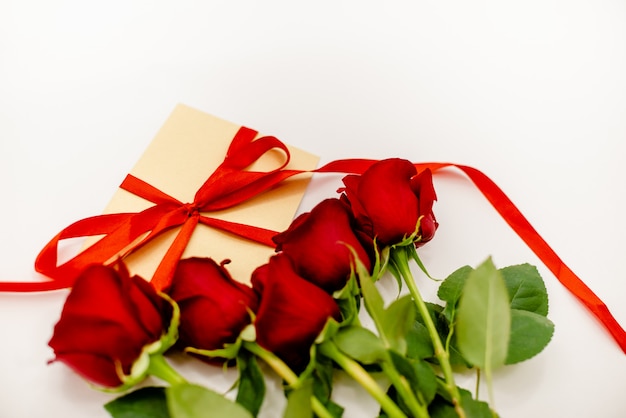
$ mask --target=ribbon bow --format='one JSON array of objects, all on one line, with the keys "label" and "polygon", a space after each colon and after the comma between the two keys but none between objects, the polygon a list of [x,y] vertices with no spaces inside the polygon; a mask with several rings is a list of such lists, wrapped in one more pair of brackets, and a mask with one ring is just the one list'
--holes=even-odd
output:
[{"label": "ribbon bow", "polygon": [[[176,227],[181,227],[159,265],[151,281],[158,290],[166,287],[177,263],[198,223],[229,232],[266,245],[273,246],[271,239],[276,232],[262,228],[209,217],[201,214],[234,206],[275,186],[297,172],[293,170],[284,170],[290,159],[289,149],[275,137],[267,136],[256,139],[257,132],[243,126],[236,134],[229,147],[225,159],[197,191],[192,203],[184,203],[132,175],[126,177],[119,187],[155,204],[139,213],[119,213],[95,216],[78,221],[64,229],[43,248],[35,262],[35,270],[53,279],[51,281],[28,283],[0,283],[0,290],[19,291],[41,291],[70,287],[75,279],[86,266],[93,263],[109,263],[136,250],[166,230]],[[67,262],[57,266],[57,251],[60,242],[67,239],[93,236],[104,235],[101,239]],[[267,172],[249,171],[245,169],[272,149],[277,149],[285,153],[285,160],[279,167]]]},{"label": "ribbon bow", "polygon": [[[81,220],[62,230],[41,251],[35,262],[35,269],[53,280],[42,282],[0,282],[0,291],[12,291],[23,292],[52,290],[70,287],[77,276],[89,264],[111,262],[136,250],[161,233],[175,227],[181,227],[158,267],[151,281],[158,290],[166,287],[181,256],[197,224],[201,223],[273,247],[272,238],[277,232],[262,228],[213,218],[202,214],[235,206],[276,186],[291,176],[305,172],[361,174],[378,160],[350,159],[333,161],[313,171],[286,169],[290,158],[289,148],[275,137],[267,136],[256,139],[257,132],[242,126],[236,134],[229,147],[225,159],[199,189],[191,203],[184,203],[131,175],[127,176],[120,187],[155,204],[139,213],[121,213],[95,216]],[[622,350],[626,353],[626,333],[599,297],[565,264],[500,188],[480,170],[458,163],[414,163],[418,171],[428,169],[436,173],[447,168],[455,168],[463,172],[476,186],[509,225],[565,287],[582,302],[610,333]],[[58,243],[64,239],[103,235],[105,236],[65,263],[57,266]],[[245,170],[272,148],[285,153],[285,161],[273,170],[262,172]]]}]

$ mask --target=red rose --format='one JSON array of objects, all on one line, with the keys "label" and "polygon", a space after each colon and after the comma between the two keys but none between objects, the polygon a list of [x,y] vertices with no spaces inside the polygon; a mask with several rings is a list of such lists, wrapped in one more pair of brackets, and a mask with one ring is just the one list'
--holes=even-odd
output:
[{"label": "red rose", "polygon": [[353,219],[347,206],[338,199],[326,199],[314,207],[311,212],[305,213],[296,218],[287,230],[275,236],[274,241],[277,245],[277,251],[281,251],[289,257],[297,273],[304,278],[331,293],[344,287],[350,274],[353,256],[348,246],[352,247],[363,264],[369,271],[371,263],[367,252],[357,238],[353,230]]},{"label": "red rose", "polygon": [[432,182],[432,173],[427,168],[418,175],[416,169],[412,163],[406,160],[394,158],[380,161],[374,164],[361,175],[349,175],[344,178],[343,199],[348,202],[357,221],[359,228],[383,247],[400,243],[415,232],[418,221],[420,219],[420,230],[418,234],[422,238],[415,244],[420,245],[432,239],[438,225],[432,212],[432,206],[437,197]]},{"label": "red rose", "polygon": [[130,277],[125,267],[120,263],[117,268],[98,265],[88,267],[77,279],[64,305],[60,319],[54,329],[54,333],[49,343],[55,354],[55,361],[63,362],[86,379],[98,385],[114,388],[123,384],[116,368],[117,363],[125,375],[130,374],[132,366],[142,353],[145,347],[161,339],[171,319],[172,311],[171,304],[158,295],[153,286],[137,275]]},{"label": "red rose", "polygon": [[430,169],[425,169],[416,176],[411,179],[411,184],[415,192],[416,196],[419,196],[419,209],[421,218],[420,223],[420,229],[419,233],[421,237],[420,241],[415,243],[418,247],[430,241],[434,237],[438,224],[432,210],[434,202],[437,198],[432,179],[432,173]]},{"label": "red rose", "polygon": [[258,268],[252,273],[252,284],[254,288],[260,291],[261,299],[255,322],[256,334],[256,341],[263,348],[274,353],[296,372],[302,371],[308,363],[310,358],[310,349],[317,337],[323,329],[328,319],[333,318],[339,321],[341,316],[338,306],[332,297],[320,288],[304,279],[295,273],[289,259],[280,254],[270,258],[269,263]]},{"label": "red rose", "polygon": [[243,328],[251,322],[249,310],[256,311],[258,304],[258,296],[252,288],[234,280],[224,266],[225,262],[219,265],[211,258],[188,258],[179,262],[167,293],[178,303],[180,309],[179,344],[184,347],[192,347],[205,350],[221,349],[226,344],[235,342]]}]

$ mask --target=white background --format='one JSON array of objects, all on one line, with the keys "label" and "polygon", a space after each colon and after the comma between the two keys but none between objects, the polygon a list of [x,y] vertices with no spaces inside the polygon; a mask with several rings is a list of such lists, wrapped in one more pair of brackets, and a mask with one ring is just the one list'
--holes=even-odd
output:
[{"label": "white background", "polygon": [[[498,183],[569,266],[603,299],[621,323],[626,325],[626,278],[624,273],[626,128],[626,2],[622,1],[321,1],[112,1],[108,2],[4,0],[0,5],[0,280],[38,280],[31,265],[37,253],[52,236],[73,221],[98,213],[178,102],[250,127],[321,156],[323,162],[346,157],[402,157],[415,161],[449,161],[478,167]],[[548,287],[556,335],[546,351],[532,360],[496,373],[496,409],[506,418],[566,416],[616,418],[625,416],[626,366],[625,356],[589,313],[539,264]],[[0,294],[0,417],[107,417],[101,405],[112,397],[93,390],[61,364],[45,365],[53,355],[47,344],[67,292],[26,295]],[[422,257],[434,275],[443,277],[463,264],[477,265],[490,254],[499,266],[525,262],[540,263],[465,178],[452,172],[434,179],[440,197],[435,209],[441,225],[435,240],[422,250]],[[365,394],[340,388],[339,394],[349,407],[345,418],[376,416]],[[334,192],[339,179],[315,179],[301,209]],[[207,373],[222,378],[219,370],[202,365],[187,371],[193,380]],[[269,403],[265,417],[280,416],[279,408]],[[473,388],[472,377],[463,377],[463,383]]]}]

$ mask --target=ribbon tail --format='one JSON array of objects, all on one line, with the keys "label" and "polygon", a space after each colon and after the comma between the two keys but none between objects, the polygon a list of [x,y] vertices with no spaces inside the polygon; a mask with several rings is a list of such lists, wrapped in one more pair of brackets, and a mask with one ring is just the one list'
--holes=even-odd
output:
[{"label": "ribbon tail", "polygon": [[167,288],[171,283],[178,262],[182,257],[184,251],[191,237],[198,222],[198,216],[191,216],[186,220],[176,236],[173,242],[160,262],[150,282],[156,290],[161,291]]},{"label": "ribbon tail", "polygon": [[61,280],[57,279],[42,281],[34,282],[0,282],[0,292],[18,292],[25,293],[58,290],[64,289],[70,287],[72,281]]},{"label": "ribbon tail", "polygon": [[272,238],[277,232],[253,226],[213,218],[200,215],[188,217],[159,264],[151,280],[152,285],[159,291],[166,289],[171,283],[178,262],[182,257],[186,247],[199,221],[203,224],[271,247],[275,246]]},{"label": "ribbon tail", "polygon": [[254,226],[203,216],[199,217],[203,224],[228,232],[246,239],[251,240],[270,247],[274,248],[275,244],[272,239],[278,232]]},{"label": "ribbon tail", "polygon": [[583,303],[608,331],[626,355],[626,332],[613,316],[604,302],[565,264],[508,197],[487,175],[472,167],[454,164],[436,163],[431,165],[427,164],[430,168],[437,169],[449,166],[456,167],[466,174],[506,222],[517,234],[564,286],[572,294]]}]

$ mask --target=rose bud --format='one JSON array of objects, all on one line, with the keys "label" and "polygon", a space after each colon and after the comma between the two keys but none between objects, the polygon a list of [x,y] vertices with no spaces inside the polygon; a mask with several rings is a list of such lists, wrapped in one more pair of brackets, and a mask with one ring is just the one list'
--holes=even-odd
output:
[{"label": "rose bud", "polygon": [[97,385],[110,388],[116,388],[124,385],[126,377],[143,377],[148,370],[140,370],[140,376],[136,376],[137,370],[133,370],[133,366],[144,352],[164,352],[173,342],[158,348],[159,342],[165,344],[165,333],[172,316],[172,304],[157,294],[151,284],[138,276],[130,276],[124,265],[120,263],[115,267],[96,265],[90,266],[78,277],[64,305],[60,319],[54,328],[54,332],[49,344],[55,354],[55,361],[63,362],[81,376]]},{"label": "rose bud", "polygon": [[280,254],[270,258],[269,263],[258,268],[252,273],[252,284],[255,289],[261,290],[261,299],[255,322],[256,334],[256,341],[262,347],[278,356],[293,370],[297,373],[303,371],[310,359],[310,350],[316,338],[320,334],[329,318],[333,318],[340,322],[341,315],[335,300],[323,290],[296,274],[288,258]]},{"label": "rose bud", "polygon": [[[426,169],[419,174],[413,164],[406,160],[394,158],[380,161],[374,164],[361,175],[348,175],[343,178],[344,185],[342,199],[349,204],[361,230],[372,239],[376,239],[379,245],[383,247],[397,244],[417,232],[416,245],[421,245],[432,239],[438,225],[432,212],[432,207],[436,197],[430,170]],[[419,231],[415,231],[419,220],[420,224]]]},{"label": "rose bud", "polygon": [[371,269],[371,263],[369,255],[353,231],[353,219],[348,207],[336,198],[323,200],[309,212],[301,215],[295,219],[287,230],[277,235],[273,239],[277,246],[277,251],[282,251],[291,261],[297,273],[304,278],[331,293],[344,287],[350,274],[353,261],[353,254],[350,248],[354,251],[367,270]]},{"label": "rose bud", "polygon": [[235,342],[242,330],[251,322],[250,311],[256,311],[258,304],[258,296],[252,288],[234,280],[224,266],[228,261],[217,264],[212,258],[189,258],[180,261],[175,271],[171,285],[167,292],[173,300],[177,302],[181,313],[179,329],[179,347],[191,347],[204,350],[214,350],[223,348],[227,344]]}]

